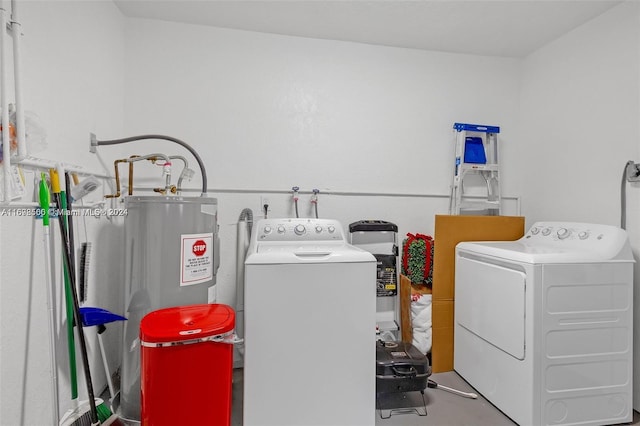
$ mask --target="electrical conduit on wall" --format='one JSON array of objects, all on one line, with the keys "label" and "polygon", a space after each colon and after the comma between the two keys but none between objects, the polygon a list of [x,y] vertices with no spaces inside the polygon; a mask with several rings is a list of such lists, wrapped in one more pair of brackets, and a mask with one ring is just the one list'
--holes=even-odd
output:
[{"label": "electrical conduit on wall", "polygon": [[[240,338],[244,338],[244,263],[249,245],[253,222],[253,211],[245,207],[240,214],[237,225],[236,264],[236,287],[235,300],[232,300],[232,304],[235,308],[236,312],[236,333]],[[237,359],[234,359],[234,369],[243,366],[244,345],[236,345],[236,351]]]}]

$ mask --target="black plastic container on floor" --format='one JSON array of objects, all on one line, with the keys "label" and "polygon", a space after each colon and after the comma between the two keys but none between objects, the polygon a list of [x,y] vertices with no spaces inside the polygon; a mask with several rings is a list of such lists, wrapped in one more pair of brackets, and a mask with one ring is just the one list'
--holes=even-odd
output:
[{"label": "black plastic container on floor", "polygon": [[402,342],[387,342],[379,341],[376,345],[376,394],[395,392],[424,391],[427,386],[428,378],[431,374],[431,368],[427,357],[410,343]]}]

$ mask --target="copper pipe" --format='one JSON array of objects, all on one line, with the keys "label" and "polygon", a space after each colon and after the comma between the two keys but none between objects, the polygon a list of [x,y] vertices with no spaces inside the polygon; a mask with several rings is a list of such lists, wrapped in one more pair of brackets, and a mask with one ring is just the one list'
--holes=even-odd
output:
[{"label": "copper pipe", "polygon": [[[128,187],[128,195],[133,195],[133,184],[134,166],[133,162],[129,161],[129,166]],[[139,155],[133,155],[128,158],[131,159],[139,157]]]},{"label": "copper pipe", "polygon": [[[121,196],[120,179],[118,165],[120,163],[129,163],[128,190],[128,195],[133,195],[133,188],[134,162],[138,161],[147,160],[155,164],[160,158],[168,162],[169,158],[161,154],[157,155],[152,154],[148,156],[133,155],[126,159],[119,159],[114,161],[115,177],[117,192],[114,194],[105,195],[105,198],[117,198]],[[178,190],[169,183],[170,175],[167,175],[167,186],[164,188],[158,188],[153,191],[165,194],[169,191],[175,194]]]},{"label": "copper pipe", "polygon": [[120,182],[118,164],[120,163],[127,162],[127,160],[125,159],[119,159],[114,161],[115,176],[116,186],[116,192],[115,194],[111,194],[105,195],[105,198],[116,198],[120,197],[121,193],[120,188]]}]

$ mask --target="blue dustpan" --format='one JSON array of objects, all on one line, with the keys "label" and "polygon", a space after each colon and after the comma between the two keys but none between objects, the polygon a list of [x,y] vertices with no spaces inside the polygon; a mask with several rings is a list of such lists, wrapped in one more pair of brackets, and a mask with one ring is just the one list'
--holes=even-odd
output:
[{"label": "blue dustpan", "polygon": [[117,321],[124,321],[128,319],[104,309],[93,307],[80,307],[80,314],[82,321],[84,327],[94,326],[98,327],[97,333],[100,350],[105,372],[110,395],[110,403],[115,399],[115,392],[104,347],[104,343],[102,339],[102,335],[106,330],[105,324]]},{"label": "blue dustpan", "polygon": [[107,310],[101,308],[91,307],[80,307],[80,311],[82,322],[84,327],[94,326],[98,326],[117,321],[124,321],[128,319],[121,316],[113,313]]}]

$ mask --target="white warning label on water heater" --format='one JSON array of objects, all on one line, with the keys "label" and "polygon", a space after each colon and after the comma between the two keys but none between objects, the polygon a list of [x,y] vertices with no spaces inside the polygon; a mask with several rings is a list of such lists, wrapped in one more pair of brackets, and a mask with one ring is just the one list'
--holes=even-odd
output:
[{"label": "white warning label on water heater", "polygon": [[213,277],[213,233],[205,233],[201,234],[183,234],[181,237],[181,269],[180,286],[187,286],[197,284],[211,280]]}]

